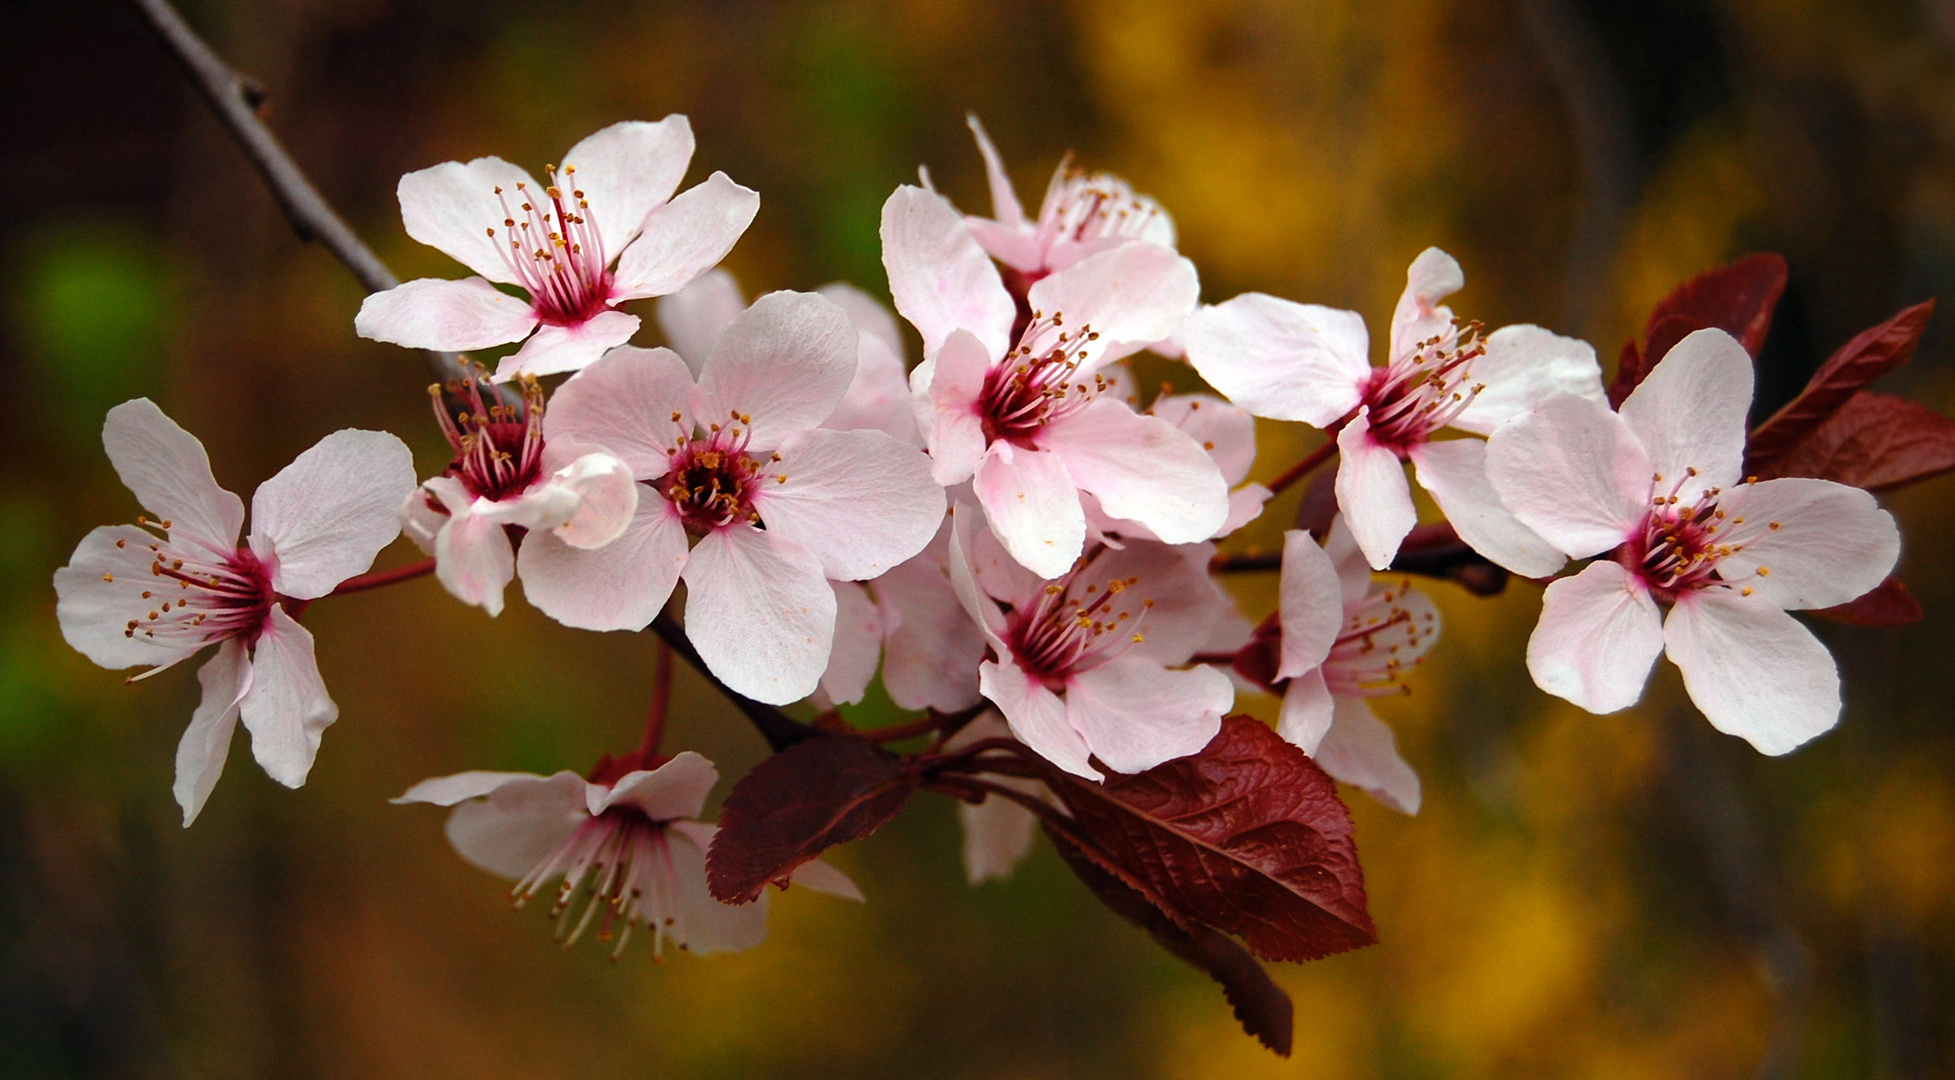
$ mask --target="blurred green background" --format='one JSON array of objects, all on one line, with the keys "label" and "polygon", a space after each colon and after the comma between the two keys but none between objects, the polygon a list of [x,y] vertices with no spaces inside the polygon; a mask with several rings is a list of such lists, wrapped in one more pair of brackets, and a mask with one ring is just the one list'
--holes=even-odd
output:
[{"label": "blurred green background", "polygon": [[[557,951],[541,912],[510,913],[501,885],[451,854],[436,811],[385,803],[418,778],[471,768],[578,769],[633,742],[650,690],[650,639],[565,631],[517,602],[496,621],[448,600],[431,579],[319,605],[308,615],[341,716],[302,791],[275,788],[239,748],[201,821],[186,833],[169,794],[173,748],[197,695],[190,665],[131,688],[65,648],[49,577],[88,528],[136,514],[99,449],[104,408],[146,393],[208,443],[220,481],[244,493],[326,432],[352,424],[401,432],[426,475],[442,464],[417,355],[353,336],[359,289],[323,250],[296,241],[236,151],[129,9],[106,0],[34,0],[7,6],[0,46],[7,190],[0,202],[0,366],[9,389],[0,498],[0,1073],[8,1077],[519,1077],[573,1073],[663,1077],[1928,1077],[1955,1068],[1955,584],[1948,559],[1955,480],[1887,497],[1908,537],[1902,569],[1929,617],[1901,632],[1822,627],[1847,676],[1841,728],[1787,759],[1764,759],[1690,714],[1666,669],[1634,712],[1591,718],[1532,689],[1520,661],[1539,598],[1524,584],[1489,602],[1434,583],[1448,629],[1412,696],[1381,704],[1427,788],[1417,819],[1352,798],[1381,945],[1275,975],[1297,999],[1297,1054],[1286,1063],[1241,1035],[1215,987],[1096,905],[1042,846],[1012,881],[971,890],[961,881],[953,807],[925,796],[893,827],[836,855],[871,897],[864,907],[799,893],[779,897],[769,943],[744,956],[651,963],[649,949]],[[691,180],[719,168],[763,193],[762,213],[728,263],[751,292],[849,279],[885,296],[875,229],[880,201],[921,164],[968,210],[988,205],[963,113],[981,113],[1031,202],[1063,152],[1120,172],[1171,210],[1212,302],[1251,288],[1387,316],[1412,255],[1436,242],[1466,266],[1461,315],[1583,334],[1609,359],[1656,299],[1685,277],[1749,249],[1783,250],[1793,279],[1762,365],[1762,405],[1782,400],[1834,345],[1906,303],[1955,292],[1955,3],[1950,0],[862,0],[840,3],[433,0],[201,0],[186,14],[270,92],[272,121],[324,192],[404,277],[455,270],[401,233],[392,192],[403,171],[492,152],[537,168],[601,124],[687,112],[700,140]],[[740,774],[763,748],[730,709],[684,677],[671,738]],[[1890,388],[1949,411],[1955,384],[1947,313]],[[1316,436],[1268,424],[1258,476],[1271,477]],[[1293,495],[1234,544],[1270,548],[1293,509]],[[1256,616],[1273,601],[1268,578],[1241,582]]]}]

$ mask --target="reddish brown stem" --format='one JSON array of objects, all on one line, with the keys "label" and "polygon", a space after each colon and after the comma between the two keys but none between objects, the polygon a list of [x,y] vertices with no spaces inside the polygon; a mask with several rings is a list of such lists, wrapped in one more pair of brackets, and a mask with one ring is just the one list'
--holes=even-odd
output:
[{"label": "reddish brown stem", "polygon": [[857,731],[857,735],[875,742],[889,742],[916,737],[934,732],[940,727],[945,718],[933,713],[923,718],[909,723]]},{"label": "reddish brown stem", "polygon": [[644,733],[639,750],[640,760],[649,760],[656,754],[662,735],[668,713],[673,679],[673,649],[663,641],[659,642],[656,655],[653,699],[649,709]]},{"label": "reddish brown stem", "polygon": [[345,580],[328,595],[334,596],[345,595],[382,587],[428,575],[436,569],[436,560],[431,557],[423,560],[387,570],[368,573]]},{"label": "reddish brown stem", "polygon": [[1279,494],[1308,475],[1321,465],[1333,458],[1338,452],[1338,444],[1333,436],[1268,485],[1270,491],[1274,494]]}]

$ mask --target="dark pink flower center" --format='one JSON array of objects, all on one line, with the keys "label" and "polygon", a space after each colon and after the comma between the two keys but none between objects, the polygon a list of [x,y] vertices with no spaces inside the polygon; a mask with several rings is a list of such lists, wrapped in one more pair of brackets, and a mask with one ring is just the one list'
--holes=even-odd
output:
[{"label": "dark pink flower center", "polygon": [[1485,386],[1471,381],[1470,364],[1485,352],[1477,322],[1418,343],[1414,349],[1383,367],[1374,369],[1362,400],[1367,407],[1370,438],[1403,454],[1407,448],[1427,441],[1433,433],[1458,417]]},{"label": "dark pink flower center", "polygon": [[1062,689],[1067,675],[1100,666],[1144,639],[1139,627],[1154,602],[1137,594],[1138,577],[1112,578],[1094,574],[1091,564],[1096,556],[1090,556],[1063,579],[1045,585],[1029,609],[1009,611],[1004,638],[1019,666],[1055,691]]},{"label": "dark pink flower center", "polygon": [[[544,392],[533,377],[519,376],[520,402],[505,402],[491,386],[485,397],[486,377],[471,367],[464,379],[447,384],[446,393],[461,404],[453,409],[440,386],[429,387],[437,420],[456,455],[446,473],[458,479],[471,496],[499,501],[521,495],[541,477],[544,445],[542,430]],[[437,501],[430,499],[430,505],[442,510]]]},{"label": "dark pink flower center", "polygon": [[[1673,601],[1680,593],[1738,584],[1718,572],[1721,560],[1742,550],[1753,529],[1747,528],[1745,518],[1733,518],[1719,505],[1720,487],[1709,487],[1691,503],[1682,503],[1679,495],[1684,485],[1699,472],[1690,467],[1675,484],[1663,490],[1664,477],[1656,475],[1651,483],[1655,491],[1640,528],[1617,552],[1617,560],[1661,599]],[[1764,527],[1772,532],[1781,528],[1778,522],[1767,522]],[[1768,574],[1770,570],[1759,566],[1757,574]]]},{"label": "dark pink flower center", "polygon": [[[148,545],[153,557],[147,586],[137,596],[139,608],[125,624],[125,638],[142,637],[160,644],[190,647],[236,637],[250,645],[260,636],[277,597],[272,589],[269,568],[246,546],[221,555],[194,545],[173,545],[164,539]],[[139,517],[139,525],[169,527],[169,522],[153,523]]]},{"label": "dark pink flower center", "polygon": [[1003,360],[987,370],[978,405],[987,442],[1006,441],[1032,449],[1038,430],[1082,408],[1109,384],[1096,372],[1088,382],[1078,375],[1088,356],[1088,347],[1100,337],[1088,325],[1071,332],[1063,329],[1063,314],[1055,312],[1049,320],[1035,312],[1016,346]]},{"label": "dark pink flower center", "polygon": [[[560,175],[555,165],[546,167],[550,180],[540,200],[524,183],[518,183],[513,208],[507,193],[499,186],[494,191],[504,210],[502,255],[517,283],[531,294],[534,311],[544,323],[572,326],[587,320],[609,307],[612,282],[604,242],[588,216],[589,205],[582,190],[574,187],[575,165],[566,165]],[[498,230],[489,227],[488,235],[495,239]],[[570,187],[568,201],[563,190]]]},{"label": "dark pink flower center", "polygon": [[754,495],[762,482],[785,483],[785,473],[766,474],[762,471],[781,462],[777,453],[764,462],[747,451],[748,431],[743,427],[750,419],[736,414],[731,418],[736,423],[725,426],[713,425],[704,438],[681,438],[678,446],[672,450],[667,473],[655,482],[659,491],[678,511],[689,534],[697,538],[737,522],[760,523],[754,507]]}]

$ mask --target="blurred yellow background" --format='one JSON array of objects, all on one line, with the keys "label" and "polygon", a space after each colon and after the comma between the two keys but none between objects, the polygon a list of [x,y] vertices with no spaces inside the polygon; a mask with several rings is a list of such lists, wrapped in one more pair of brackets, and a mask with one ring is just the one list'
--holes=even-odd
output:
[{"label": "blurred yellow background", "polygon": [[[1787,759],[1767,759],[1707,728],[1665,673],[1634,712],[1596,719],[1535,691],[1520,663],[1538,592],[1522,583],[1490,602],[1432,582],[1448,627],[1412,696],[1380,705],[1425,783],[1425,810],[1408,820],[1351,793],[1381,945],[1275,975],[1297,1000],[1297,1053],[1280,1061],[1239,1032],[1216,988],[1097,905],[1042,846],[1011,882],[966,888],[951,805],[925,795],[890,829],[835,855],[870,895],[865,907],[799,893],[778,897],[771,940],[745,956],[651,963],[649,949],[557,951],[541,912],[510,913],[502,885],[452,855],[437,811],[385,803],[417,779],[468,768],[587,769],[602,750],[631,747],[650,692],[651,639],[564,630],[517,602],[496,621],[450,601],[431,580],[320,604],[308,615],[340,714],[305,789],[277,789],[239,748],[200,822],[186,833],[169,793],[174,745],[196,699],[191,665],[129,688],[64,647],[49,577],[88,528],[136,514],[99,449],[102,411],[145,393],[205,440],[224,484],[245,493],[325,432],[351,424],[400,432],[426,476],[444,464],[417,355],[353,336],[359,288],[322,249],[301,244],[132,10],[107,0],[37,0],[9,9],[0,44],[8,186],[0,201],[7,408],[0,501],[0,1073],[8,1077],[1259,1077],[1931,1077],[1955,1070],[1955,684],[1954,480],[1886,498],[1908,537],[1901,568],[1929,618],[1900,632],[1821,626],[1846,672],[1842,727]],[[750,293],[847,279],[885,296],[876,231],[880,201],[921,164],[967,210],[988,207],[964,112],[982,115],[1030,202],[1062,154],[1123,174],[1171,211],[1212,303],[1250,288],[1387,317],[1412,255],[1438,243],[1466,267],[1461,315],[1582,334],[1610,361],[1654,301],[1687,276],[1748,250],[1784,251],[1793,280],[1760,368],[1762,407],[1782,401],[1837,343],[1910,301],[1955,295],[1955,3],[1950,0],[1139,0],[562,1],[200,0],[187,16],[270,93],[272,121],[324,192],[404,278],[455,270],[401,233],[392,189],[405,170],[491,153],[537,168],[604,123],[686,112],[699,138],[691,181],[719,168],[762,193],[761,215],[728,262]],[[733,711],[685,676],[668,745],[698,749],[737,777],[764,749]],[[1947,312],[1889,387],[1948,412],[1955,396]],[[1272,477],[1317,436],[1267,424],[1257,476]],[[1232,545],[1271,547],[1295,507],[1293,494]],[[1240,583],[1259,618],[1275,583]]]}]

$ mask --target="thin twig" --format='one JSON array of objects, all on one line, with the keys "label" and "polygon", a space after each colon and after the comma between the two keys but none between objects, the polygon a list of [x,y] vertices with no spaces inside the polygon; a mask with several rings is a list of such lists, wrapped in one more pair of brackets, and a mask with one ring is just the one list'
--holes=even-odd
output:
[{"label": "thin twig", "polygon": [[[322,197],[257,112],[265,97],[261,86],[225,63],[191,28],[167,0],[131,0],[183,66],[220,123],[231,133],[265,182],[294,232],[304,241],[319,241],[338,259],[369,292],[385,291],[399,284],[399,279],[354,233]],[[430,351],[423,353],[434,377],[441,382],[459,378],[464,373],[455,355]]]},{"label": "thin twig", "polygon": [[658,647],[655,668],[653,700],[648,711],[647,721],[639,750],[640,760],[648,760],[657,753],[668,713],[673,677],[673,650],[662,639]]},{"label": "thin twig", "polygon": [[433,573],[436,567],[436,560],[430,557],[422,560],[387,570],[372,572],[347,579],[334,589],[330,595],[341,596],[399,583]]},{"label": "thin twig", "polygon": [[1338,446],[1333,432],[1332,437],[1270,483],[1268,487],[1272,494],[1279,494],[1297,481],[1308,475],[1318,467],[1338,453]]}]

